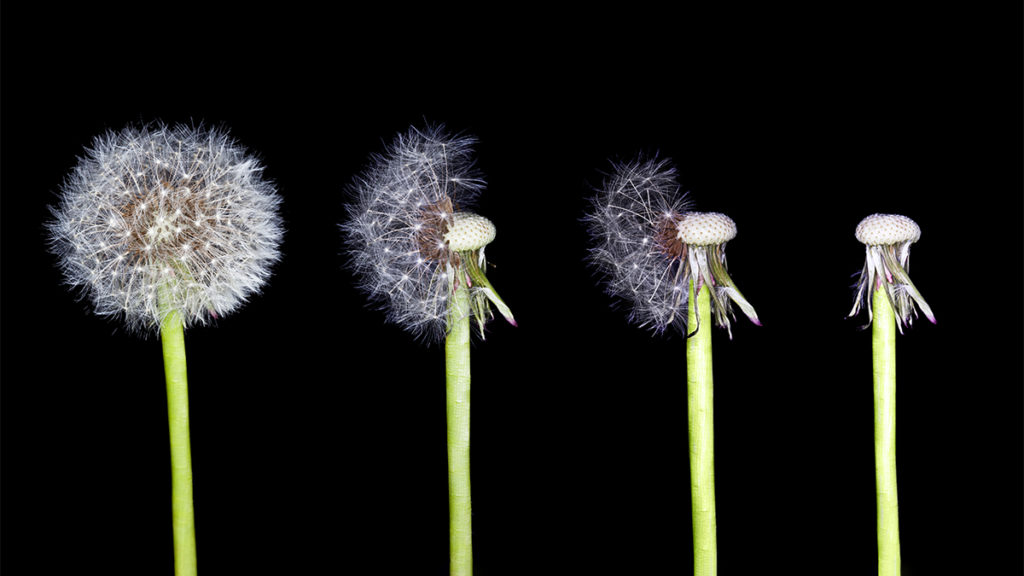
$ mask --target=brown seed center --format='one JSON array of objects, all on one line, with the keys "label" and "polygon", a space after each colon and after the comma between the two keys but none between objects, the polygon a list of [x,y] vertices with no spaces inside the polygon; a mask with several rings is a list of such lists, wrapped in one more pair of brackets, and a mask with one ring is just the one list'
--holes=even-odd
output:
[{"label": "brown seed center", "polygon": [[679,237],[677,227],[682,215],[673,212],[662,216],[657,224],[657,228],[654,240],[659,250],[665,254],[671,259],[675,260],[685,258],[686,254],[686,246]]},{"label": "brown seed center", "polygon": [[457,258],[448,248],[447,243],[444,237],[454,212],[451,200],[446,197],[439,201],[428,205],[421,210],[420,225],[414,236],[420,255],[427,260],[442,262]]}]

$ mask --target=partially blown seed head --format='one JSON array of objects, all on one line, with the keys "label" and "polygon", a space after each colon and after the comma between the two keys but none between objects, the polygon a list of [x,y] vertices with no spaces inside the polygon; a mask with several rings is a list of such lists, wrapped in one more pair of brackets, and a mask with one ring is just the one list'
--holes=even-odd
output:
[{"label": "partially blown seed head", "polygon": [[512,321],[486,280],[470,280],[467,270],[482,273],[484,247],[495,238],[495,227],[488,219],[468,211],[485,184],[473,167],[472,148],[477,140],[467,136],[448,136],[441,127],[428,127],[424,130],[412,129],[398,136],[384,154],[373,156],[369,165],[350,188],[355,200],[348,205],[348,220],[342,226],[352,266],[356,271],[360,287],[386,314],[387,319],[428,340],[440,340],[449,330],[449,302],[453,289],[461,283],[470,286],[474,314],[481,326],[491,312],[485,301],[490,300]]},{"label": "partially blown seed head", "polygon": [[753,322],[759,323],[755,312],[735,287],[726,271],[724,245],[736,235],[736,226],[730,218],[718,213],[688,212],[689,202],[676,185],[675,170],[664,160],[641,160],[615,166],[612,173],[594,198],[586,218],[592,242],[589,260],[605,278],[608,293],[633,305],[629,317],[635,324],[661,332],[672,325],[685,332],[688,287],[692,278],[698,290],[710,284],[714,313],[718,324],[730,330],[731,302],[737,303]]},{"label": "partially blown seed head", "polygon": [[177,309],[187,326],[204,324],[237,308],[269,278],[271,265],[280,258],[278,248],[283,232],[278,210],[280,200],[273,185],[262,177],[262,166],[222,130],[161,125],[130,127],[98,137],[63,185],[59,205],[51,208],[53,219],[49,224],[51,250],[57,255],[67,281],[90,299],[98,315],[123,316],[130,330],[142,333],[158,330],[164,316]]},{"label": "partially blown seed head", "polygon": [[630,322],[661,332],[673,323],[685,331],[686,296],[679,297],[674,269],[682,253],[682,245],[676,241],[678,233],[676,226],[679,217],[691,205],[685,195],[680,193],[673,168],[667,160],[639,159],[628,163],[616,164],[593,199],[585,219],[592,240],[589,261],[604,278],[606,290],[609,294],[631,305],[629,316]]},{"label": "partially blown seed head", "polygon": [[863,305],[868,311],[869,325],[872,318],[871,297],[872,290],[884,290],[898,320],[897,325],[901,332],[904,326],[910,326],[916,316],[915,302],[932,324],[936,321],[930,308],[912,282],[908,274],[910,246],[921,238],[921,230],[913,220],[905,216],[889,214],[873,214],[863,219],[856,228],[855,237],[866,246],[865,265],[858,279],[855,303],[850,315],[855,316]]}]

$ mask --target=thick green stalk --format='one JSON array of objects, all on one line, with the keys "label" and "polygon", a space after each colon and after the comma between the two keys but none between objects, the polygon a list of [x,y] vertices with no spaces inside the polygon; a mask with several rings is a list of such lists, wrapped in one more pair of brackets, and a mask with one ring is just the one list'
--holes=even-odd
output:
[{"label": "thick green stalk", "polygon": [[711,336],[712,319],[709,293],[712,287],[705,285],[695,297],[692,281],[689,290],[688,325],[691,332],[686,344],[689,457],[690,464],[693,541],[694,576],[714,576],[717,572],[717,532],[714,479],[713,402],[713,382]]},{"label": "thick green stalk", "polygon": [[899,576],[901,569],[899,535],[895,441],[895,345],[896,323],[895,315],[884,289],[875,289],[872,298],[873,319],[872,326],[874,401],[876,488],[876,511],[878,554],[878,576]]},{"label": "thick green stalk", "polygon": [[186,360],[184,341],[184,326],[180,313],[173,309],[164,318],[161,325],[161,339],[163,352],[167,393],[171,454],[172,484],[172,518],[175,572],[176,576],[193,576],[197,573],[190,443]]},{"label": "thick green stalk", "polygon": [[445,341],[446,363],[447,435],[449,486],[450,543],[450,572],[452,576],[470,576],[472,572],[472,539],[470,485],[470,300],[468,287],[463,283],[454,292],[451,303],[449,322],[450,330]]}]

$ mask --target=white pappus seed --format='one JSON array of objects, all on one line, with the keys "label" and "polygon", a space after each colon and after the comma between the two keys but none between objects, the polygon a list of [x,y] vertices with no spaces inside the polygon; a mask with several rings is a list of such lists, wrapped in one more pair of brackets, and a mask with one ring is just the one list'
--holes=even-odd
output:
[{"label": "white pappus seed", "polygon": [[592,245],[589,255],[590,264],[604,277],[607,292],[629,304],[629,318],[633,323],[661,332],[671,325],[685,329],[686,299],[678,297],[669,258],[660,242],[644,240],[656,236],[667,226],[674,231],[674,217],[689,210],[690,204],[685,194],[680,193],[675,170],[667,160],[639,159],[631,162],[616,164],[591,202],[586,221]]}]

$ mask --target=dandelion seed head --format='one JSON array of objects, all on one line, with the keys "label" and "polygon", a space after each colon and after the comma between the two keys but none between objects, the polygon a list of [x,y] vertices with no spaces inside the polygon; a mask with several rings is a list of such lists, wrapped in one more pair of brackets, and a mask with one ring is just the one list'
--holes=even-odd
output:
[{"label": "dandelion seed head", "polygon": [[917,315],[917,307],[932,324],[936,322],[933,312],[911,280],[907,271],[909,267],[910,246],[921,238],[921,228],[911,219],[905,216],[889,214],[873,214],[861,220],[855,231],[856,238],[865,245],[865,264],[857,280],[855,303],[849,317],[855,316],[862,307],[866,308],[870,325],[872,318],[872,294],[874,290],[883,290],[896,315],[898,328],[902,334],[903,326],[910,326]]},{"label": "dandelion seed head", "polygon": [[428,341],[440,341],[448,331],[448,297],[454,283],[466,281],[451,272],[460,268],[462,255],[473,250],[474,244],[494,239],[494,227],[488,220],[470,212],[485,183],[474,167],[472,152],[477,140],[469,136],[448,134],[442,126],[429,126],[423,129],[413,128],[397,136],[382,154],[372,156],[368,165],[350,188],[351,202],[348,207],[348,219],[341,227],[348,251],[350,263],[356,274],[359,288],[384,312],[388,321],[399,325]]},{"label": "dandelion seed head", "polygon": [[[68,283],[91,301],[97,315],[123,317],[130,331],[142,333],[157,332],[164,315],[178,309],[187,327],[206,323],[237,308],[269,279],[272,264],[279,259],[279,246],[283,231],[278,211],[280,200],[273,184],[262,177],[262,166],[222,130],[156,124],[142,127],[129,127],[97,137],[64,183],[57,206],[51,207],[50,244]],[[208,214],[230,214],[231,226]],[[167,295],[161,305],[155,295],[163,291]]]},{"label": "dandelion seed head", "polygon": [[671,325],[686,333],[688,288],[692,279],[698,291],[705,285],[712,291],[712,308],[718,325],[730,329],[731,304],[735,302],[756,325],[760,323],[753,308],[738,291],[726,271],[724,245],[736,236],[736,224],[728,217],[719,213],[692,212],[686,195],[679,192],[674,168],[665,160],[639,159],[629,163],[617,164],[592,201],[585,220],[591,237],[590,262],[603,277],[607,292],[630,307],[629,318],[635,324],[661,333]]}]

